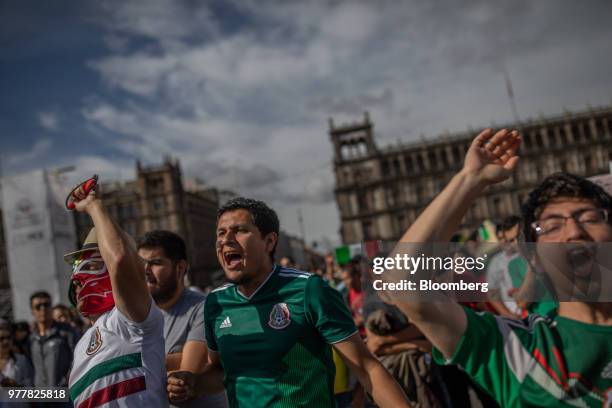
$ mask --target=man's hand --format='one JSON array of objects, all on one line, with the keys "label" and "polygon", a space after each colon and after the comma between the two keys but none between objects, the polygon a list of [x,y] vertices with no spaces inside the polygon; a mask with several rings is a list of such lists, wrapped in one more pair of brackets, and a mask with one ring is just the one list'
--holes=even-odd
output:
[{"label": "man's hand", "polygon": [[475,138],[472,143],[466,154],[464,165],[462,172],[476,177],[482,183],[487,185],[497,183],[506,180],[517,166],[519,158],[516,154],[520,144],[520,137],[517,130],[510,131],[503,129],[494,134],[492,129],[486,129]]},{"label": "man's hand", "polygon": [[167,389],[169,400],[173,403],[179,403],[195,397],[195,375],[188,371],[172,371],[168,373]]},{"label": "man's hand", "polygon": [[374,355],[382,355],[381,351],[383,347],[386,343],[384,337],[376,335],[368,331],[368,334],[366,344],[367,349]]},{"label": "man's hand", "polygon": [[87,212],[91,206],[96,204],[100,204],[100,201],[98,197],[98,185],[94,186],[94,188],[87,194],[84,189],[84,185],[81,185],[73,192],[72,197],[72,201],[75,207],[75,211],[82,212]]}]

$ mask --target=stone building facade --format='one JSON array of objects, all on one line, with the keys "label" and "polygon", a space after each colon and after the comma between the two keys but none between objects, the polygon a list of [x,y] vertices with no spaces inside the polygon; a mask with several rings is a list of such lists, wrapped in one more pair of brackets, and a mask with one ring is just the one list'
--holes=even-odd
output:
[{"label": "stone building facade", "polygon": [[[376,145],[372,123],[367,112],[362,122],[336,126],[331,119],[329,133],[334,149],[335,195],[341,219],[341,239],[347,244],[377,239],[386,240],[397,240],[407,228],[461,167],[467,150],[476,132],[442,136],[431,140],[382,148]],[[463,221],[463,227],[475,227],[486,219],[498,221],[509,215],[519,213],[520,204],[534,186],[546,176],[561,170],[587,176],[610,172],[609,163],[612,159],[612,107],[606,107],[504,126],[508,128],[519,128],[523,136],[519,168],[508,181],[488,188],[483,196],[474,203]]]},{"label": "stone building facade", "polygon": [[[146,167],[137,162],[136,169],[136,180],[122,183],[101,183],[102,199],[110,214],[126,232],[136,238],[141,237],[145,232],[157,229],[165,229],[178,233],[186,242],[190,265],[189,277],[191,284],[203,287],[212,283],[214,272],[220,269],[216,258],[215,243],[216,215],[218,204],[210,190],[185,190],[179,163],[165,158],[163,165]],[[83,240],[92,225],[89,217],[75,212],[75,217],[79,242]]]}]

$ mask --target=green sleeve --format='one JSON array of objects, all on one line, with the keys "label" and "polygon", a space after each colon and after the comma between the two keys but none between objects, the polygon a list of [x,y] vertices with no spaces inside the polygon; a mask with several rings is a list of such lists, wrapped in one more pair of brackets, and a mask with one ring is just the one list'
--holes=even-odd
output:
[{"label": "green sleeve", "polygon": [[214,296],[210,295],[206,299],[204,309],[204,329],[207,346],[210,350],[214,351],[218,351],[218,347],[216,341],[214,333],[214,316],[212,308],[212,302],[208,301]]},{"label": "green sleeve", "polygon": [[349,310],[338,291],[332,288],[324,281],[320,277],[312,275],[307,281],[305,291],[305,309],[307,318],[318,331],[323,339],[330,344],[336,343],[346,339],[357,332],[356,328]]},{"label": "green sleeve", "polygon": [[477,313],[468,308],[464,308],[468,322],[466,330],[453,356],[449,360],[445,359],[441,352],[434,347],[432,355],[438,364],[457,364],[479,385],[503,406],[518,397],[518,387],[520,386],[509,369],[504,353],[504,339],[495,317],[488,313]]}]

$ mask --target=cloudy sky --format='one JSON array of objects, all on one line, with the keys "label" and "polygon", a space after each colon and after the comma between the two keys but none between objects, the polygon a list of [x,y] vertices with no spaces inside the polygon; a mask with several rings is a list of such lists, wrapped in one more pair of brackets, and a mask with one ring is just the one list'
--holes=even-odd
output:
[{"label": "cloudy sky", "polygon": [[164,154],[179,158],[185,175],[267,201],[279,211],[283,228],[298,235],[297,210],[303,211],[307,239],[327,243],[338,243],[338,214],[333,195],[332,149],[328,134],[328,116],[340,123],[361,119],[364,110],[370,110],[379,146],[512,121],[504,80],[504,69],[511,77],[520,118],[537,117],[612,103],[612,4],[608,1],[401,1],[186,1],[172,0],[62,1],[6,0],[0,3],[0,157],[4,175],[42,167],[77,166],[79,179],[96,171],[105,179],[133,179],[136,158],[148,164],[160,163]]}]

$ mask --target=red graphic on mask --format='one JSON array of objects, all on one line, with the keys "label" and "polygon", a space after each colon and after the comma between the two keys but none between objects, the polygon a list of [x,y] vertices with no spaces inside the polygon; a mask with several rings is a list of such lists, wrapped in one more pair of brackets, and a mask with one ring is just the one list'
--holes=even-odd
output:
[{"label": "red graphic on mask", "polygon": [[115,304],[112,291],[110,276],[99,251],[91,251],[83,254],[75,263],[71,279],[73,288],[77,284],[81,287],[77,295],[75,292],[75,302],[79,307],[79,311],[82,315],[87,316],[101,314],[112,309]]}]

